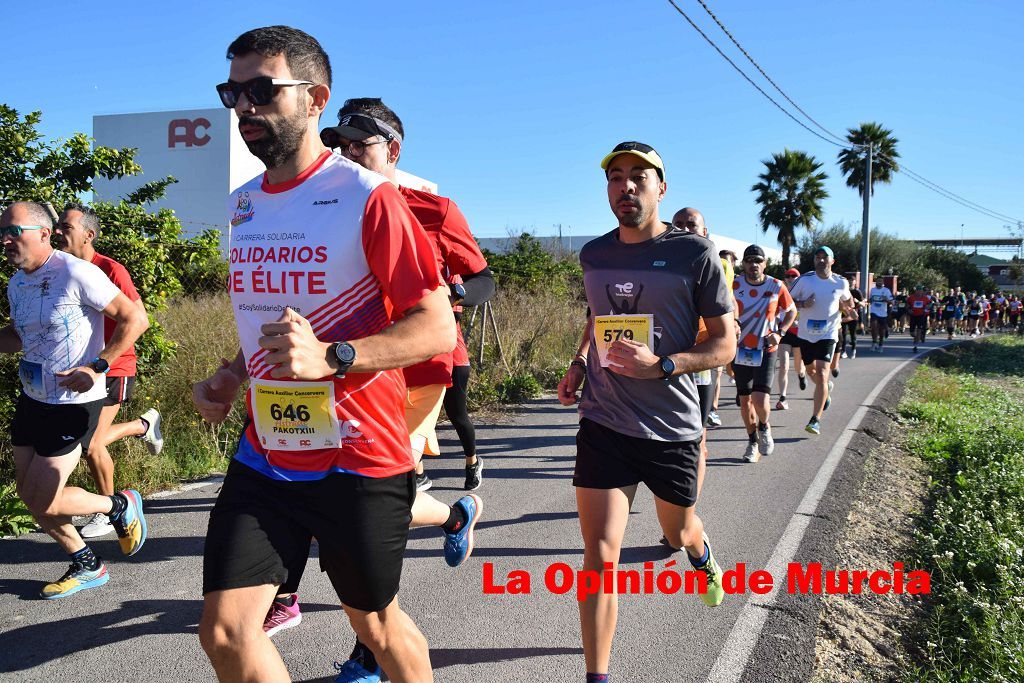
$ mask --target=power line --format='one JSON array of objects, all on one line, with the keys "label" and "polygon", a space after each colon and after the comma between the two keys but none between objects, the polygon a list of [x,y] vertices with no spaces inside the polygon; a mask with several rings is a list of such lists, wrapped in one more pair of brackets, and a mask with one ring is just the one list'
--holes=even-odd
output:
[{"label": "power line", "polygon": [[827,143],[840,147],[849,149],[850,147],[848,143],[841,144],[822,135],[808,126],[797,118],[780,104],[759,86],[714,43],[673,0],[667,0],[676,10],[718,53],[724,59],[751,85],[788,117],[809,132]]},{"label": "power line", "polygon": [[744,48],[712,11],[703,0],[697,0],[707,13],[725,34],[747,59],[770,84],[798,111],[807,119],[825,133],[835,139],[841,141],[842,146],[865,147],[851,142],[840,136],[835,134],[818,122],[798,105],[781,88],[763,69]]}]

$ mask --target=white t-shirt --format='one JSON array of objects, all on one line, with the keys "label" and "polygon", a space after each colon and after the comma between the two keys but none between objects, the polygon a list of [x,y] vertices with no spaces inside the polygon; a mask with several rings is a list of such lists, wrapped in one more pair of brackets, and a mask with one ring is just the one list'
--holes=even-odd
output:
[{"label": "white t-shirt", "polygon": [[852,299],[847,280],[834,272],[828,278],[820,278],[814,270],[804,274],[795,282],[791,291],[792,298],[796,301],[803,301],[814,295],[814,302],[812,306],[799,307],[800,324],[797,333],[798,338],[810,341],[838,340],[841,324],[840,301],[848,301]]},{"label": "white t-shirt", "polygon": [[887,304],[893,301],[894,297],[891,291],[888,287],[874,287],[869,291],[870,313],[877,316],[884,317],[888,315],[888,309]]},{"label": "white t-shirt", "polygon": [[57,372],[88,364],[104,349],[104,316],[102,312],[121,291],[97,266],[56,249],[46,262],[31,274],[19,269],[11,278],[7,287],[13,325],[22,342],[24,354],[19,367],[22,387],[26,395],[38,401],[51,404],[77,404],[103,399],[106,395],[105,380],[100,376],[89,391],[78,393],[58,386]]}]

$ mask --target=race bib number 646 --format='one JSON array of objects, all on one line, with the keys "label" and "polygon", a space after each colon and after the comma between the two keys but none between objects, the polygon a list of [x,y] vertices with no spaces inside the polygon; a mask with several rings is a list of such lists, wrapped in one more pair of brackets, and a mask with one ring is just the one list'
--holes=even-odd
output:
[{"label": "race bib number 646", "polygon": [[288,451],[339,447],[341,436],[335,406],[333,382],[286,382],[266,380],[254,380],[251,386],[254,423],[262,445],[267,449]]}]

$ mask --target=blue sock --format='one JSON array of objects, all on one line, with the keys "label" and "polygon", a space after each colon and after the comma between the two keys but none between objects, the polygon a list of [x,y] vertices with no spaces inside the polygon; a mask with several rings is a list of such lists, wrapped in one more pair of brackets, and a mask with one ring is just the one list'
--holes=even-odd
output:
[{"label": "blue sock", "polygon": [[701,568],[705,566],[709,560],[710,550],[705,542],[702,558],[696,559],[687,552],[687,557],[694,568]]},{"label": "blue sock", "polygon": [[608,683],[610,679],[608,674],[604,674],[586,673],[586,683]]},{"label": "blue sock", "polygon": [[74,553],[70,554],[71,561],[78,564],[91,571],[96,570],[100,564],[99,559],[94,553],[90,547],[86,545],[84,548]]}]

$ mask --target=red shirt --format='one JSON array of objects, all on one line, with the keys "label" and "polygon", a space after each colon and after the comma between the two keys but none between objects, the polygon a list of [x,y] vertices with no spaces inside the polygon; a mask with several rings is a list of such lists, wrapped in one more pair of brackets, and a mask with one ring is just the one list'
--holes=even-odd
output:
[{"label": "red shirt", "polygon": [[[466,219],[452,199],[400,186],[399,191],[431,240],[439,267],[447,282],[452,282],[455,277],[475,274],[486,268],[487,264],[471,232]],[[439,384],[450,385],[454,359],[452,353],[442,354],[404,370],[406,385],[412,387]]]},{"label": "red shirt", "polygon": [[907,305],[912,316],[924,316],[929,314],[929,306],[932,298],[926,294],[911,294],[907,300]]},{"label": "red shirt", "polygon": [[[133,302],[137,301],[141,298],[134,285],[130,275],[124,266],[119,262],[95,252],[91,262],[102,270],[107,277]],[[135,376],[137,372],[137,355],[133,345],[122,355],[110,364],[110,368],[107,375],[113,377],[126,377]],[[115,320],[104,316],[104,342],[108,344],[117,325]]]}]

